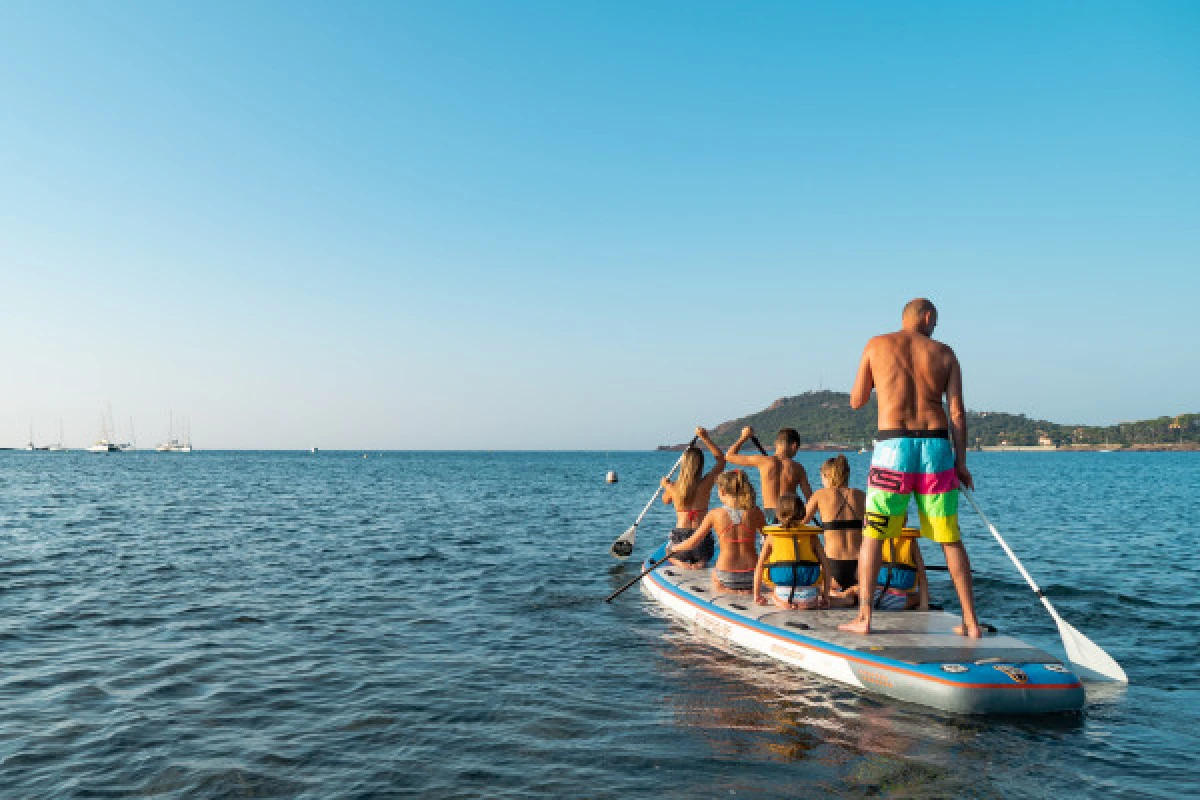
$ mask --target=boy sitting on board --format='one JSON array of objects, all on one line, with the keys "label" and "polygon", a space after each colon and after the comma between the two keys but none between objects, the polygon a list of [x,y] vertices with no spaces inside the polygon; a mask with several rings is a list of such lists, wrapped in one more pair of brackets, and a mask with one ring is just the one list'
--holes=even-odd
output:
[{"label": "boy sitting on board", "polygon": [[739,455],[738,451],[755,433],[748,425],[726,453],[727,462],[739,466],[753,466],[759,470],[763,497],[763,509],[770,524],[775,524],[778,499],[781,495],[795,495],[799,487],[806,504],[812,495],[813,491],[803,466],[794,460],[800,444],[797,430],[790,428],[782,428],[775,437],[774,455]]},{"label": "boy sitting on board", "polygon": [[929,597],[926,570],[918,544],[920,533],[918,529],[904,528],[901,534],[883,542],[881,567],[874,592],[873,608],[888,611],[914,610],[929,611]]}]

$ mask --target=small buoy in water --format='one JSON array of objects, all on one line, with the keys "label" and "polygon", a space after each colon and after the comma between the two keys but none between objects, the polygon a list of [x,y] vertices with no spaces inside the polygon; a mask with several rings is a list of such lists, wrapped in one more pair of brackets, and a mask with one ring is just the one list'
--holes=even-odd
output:
[{"label": "small buoy in water", "polygon": [[606,483],[614,483],[618,482],[618,477],[616,471],[611,470],[606,473]]}]

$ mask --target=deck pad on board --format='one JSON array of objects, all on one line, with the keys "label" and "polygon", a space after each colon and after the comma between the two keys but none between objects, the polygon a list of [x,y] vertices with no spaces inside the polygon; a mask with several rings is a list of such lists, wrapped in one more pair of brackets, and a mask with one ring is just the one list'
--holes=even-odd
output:
[{"label": "deck pad on board", "polygon": [[745,618],[789,630],[848,649],[912,664],[995,661],[1009,663],[1057,663],[1059,659],[1010,636],[991,634],[979,639],[970,639],[953,632],[962,619],[943,611],[876,612],[872,621],[873,634],[866,636],[841,631],[836,627],[855,618],[856,609],[788,611],[771,604],[758,606],[748,594],[713,594],[710,569],[684,570],[672,567],[658,570],[662,578],[701,601],[733,612]]}]

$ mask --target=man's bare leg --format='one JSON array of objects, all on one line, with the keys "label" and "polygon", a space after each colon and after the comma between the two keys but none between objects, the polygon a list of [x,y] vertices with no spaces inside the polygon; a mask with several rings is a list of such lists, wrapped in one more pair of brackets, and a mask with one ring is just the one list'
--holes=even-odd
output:
[{"label": "man's bare leg", "polygon": [[882,556],[882,541],[864,535],[859,556],[859,614],[855,620],[838,626],[841,631],[868,634],[870,630],[874,590]]},{"label": "man's bare leg", "polygon": [[980,638],[982,634],[975,612],[973,598],[973,586],[970,562],[963,543],[959,542],[943,544],[944,555],[949,572],[953,580],[963,613],[963,624],[955,628],[955,632],[973,638]]}]

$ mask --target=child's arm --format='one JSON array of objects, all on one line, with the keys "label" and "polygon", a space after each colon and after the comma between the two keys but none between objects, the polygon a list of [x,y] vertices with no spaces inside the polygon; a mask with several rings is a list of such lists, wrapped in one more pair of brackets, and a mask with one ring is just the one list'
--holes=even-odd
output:
[{"label": "child's arm", "polygon": [[723,470],[726,460],[726,455],[713,441],[710,437],[709,432],[704,428],[698,426],[695,430],[695,434],[708,448],[712,454],[715,460],[715,465],[711,473],[718,473]]},{"label": "child's arm", "polygon": [[660,485],[663,490],[661,496],[662,503],[666,504],[670,504],[674,502],[674,492],[673,494],[674,484],[665,477],[660,480]]},{"label": "child's arm", "polygon": [[753,596],[757,604],[767,605],[767,600],[762,595],[761,591],[762,587],[762,575],[766,561],[771,551],[771,544],[769,539],[764,543],[757,562],[754,575],[754,579]]},{"label": "child's arm", "polygon": [[814,493],[810,483],[806,472],[802,466],[800,466],[800,475],[798,485],[806,502],[812,497]]},{"label": "child's arm", "polygon": [[823,547],[818,537],[814,536],[814,550],[820,563],[822,572],[821,573],[822,580],[821,597],[819,603],[820,607],[828,608],[829,604],[831,589],[831,569]]},{"label": "child's arm", "polygon": [[819,510],[819,503],[815,492],[807,501],[806,510],[806,514],[801,523],[803,525],[811,524],[810,523],[818,512]]},{"label": "child's arm", "polygon": [[738,451],[753,434],[753,429],[749,427],[744,427],[739,437],[728,450],[725,455],[728,462],[739,466],[749,466],[760,467],[768,461],[768,457],[760,455],[739,455]]},{"label": "child's arm", "polygon": [[670,554],[691,549],[697,546],[703,541],[705,537],[714,527],[714,516],[717,510],[712,510],[706,514],[698,529],[687,539],[677,544],[668,546],[667,554]]},{"label": "child's arm", "polygon": [[929,611],[929,595],[926,570],[920,549],[914,544],[914,557],[917,567],[917,580],[919,604],[917,610],[922,611]]}]

